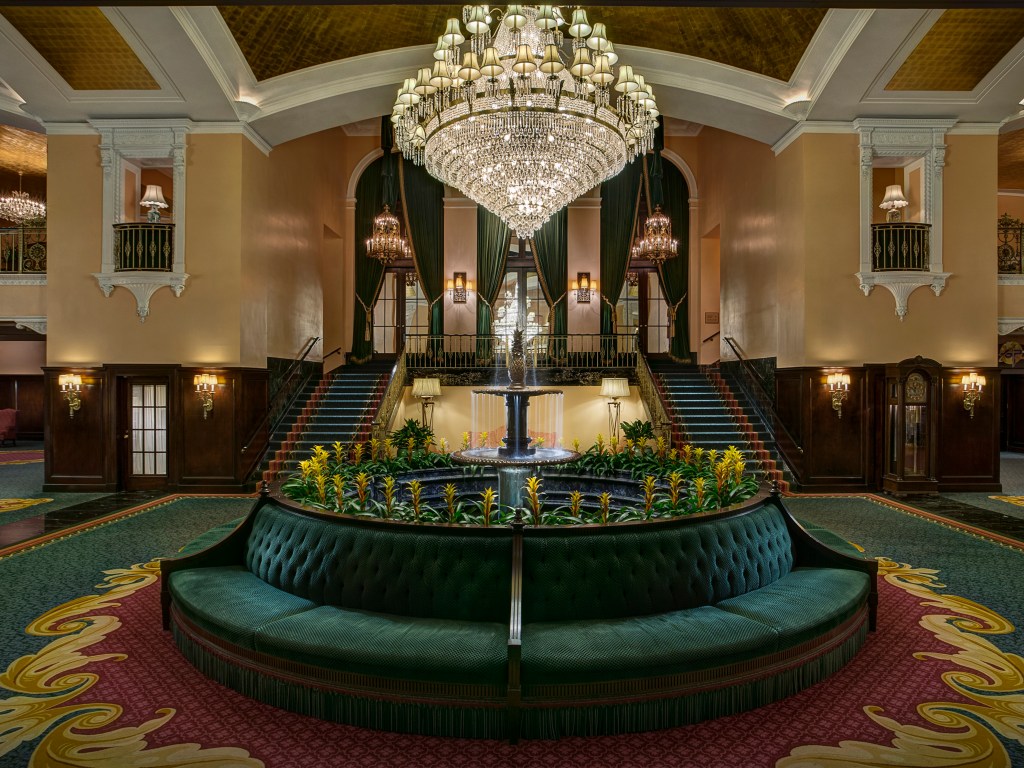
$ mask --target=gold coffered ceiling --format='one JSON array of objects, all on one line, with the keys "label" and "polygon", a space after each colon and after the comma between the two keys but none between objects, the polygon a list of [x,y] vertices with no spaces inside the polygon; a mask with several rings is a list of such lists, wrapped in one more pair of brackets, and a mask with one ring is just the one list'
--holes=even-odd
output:
[{"label": "gold coffered ceiling", "polygon": [[[258,81],[313,66],[377,51],[433,43],[444,28],[445,18],[461,15],[462,6],[350,5],[346,6],[226,6],[219,9]],[[790,77],[827,11],[823,9],[789,8],[659,8],[602,6],[590,9],[591,21],[605,22],[614,43],[653,48],[706,59],[787,81]]]},{"label": "gold coffered ceiling", "polygon": [[47,168],[47,143],[45,135],[7,126],[0,125],[0,170],[19,172],[29,175],[36,175],[45,176]]},{"label": "gold coffered ceiling", "polygon": [[1024,191],[1024,129],[1013,132],[999,135],[999,155],[998,188]]},{"label": "gold coffered ceiling", "polygon": [[1016,44],[1024,35],[1024,10],[982,10],[952,9],[944,12],[912,52],[886,86],[888,91],[971,91]]},{"label": "gold coffered ceiling", "polygon": [[128,44],[99,8],[89,7],[0,7],[0,12],[74,90],[157,90],[159,86]]}]

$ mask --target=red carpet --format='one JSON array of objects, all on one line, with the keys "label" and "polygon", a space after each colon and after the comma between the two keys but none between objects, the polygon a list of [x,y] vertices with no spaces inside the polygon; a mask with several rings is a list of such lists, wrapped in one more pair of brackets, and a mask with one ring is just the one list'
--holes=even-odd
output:
[{"label": "red carpet", "polygon": [[38,463],[44,461],[43,450],[5,450],[0,452],[0,465],[9,464],[17,464]]},{"label": "red carpet", "polygon": [[[836,676],[794,697],[745,714],[673,730],[624,736],[523,743],[515,747],[496,742],[440,739],[375,732],[322,722],[257,703],[203,678],[178,654],[169,634],[160,630],[159,585],[152,563],[108,578],[118,584],[104,597],[82,598],[54,609],[33,626],[37,634],[59,635],[41,653],[13,663],[0,683],[18,693],[54,694],[70,685],[76,690],[56,697],[50,706],[54,719],[36,751],[63,765],[179,765],[304,767],[347,766],[721,766],[736,768],[858,765],[951,766],[1010,766],[1009,758],[991,730],[977,723],[999,720],[999,711],[1020,706],[1023,659],[998,652],[981,634],[1011,632],[1013,626],[981,606],[933,591],[930,574],[883,562],[883,572],[891,574],[880,585],[879,628],[855,659]],[[0,754],[21,720],[46,719],[37,699],[34,708],[0,710]],[[970,684],[1009,696],[974,695],[974,703],[953,689],[958,680],[948,674],[966,667],[982,676]],[[69,720],[58,718],[57,707],[77,714]],[[878,707],[881,717],[869,718],[867,707]],[[973,721],[959,713],[968,709],[976,715]]]}]

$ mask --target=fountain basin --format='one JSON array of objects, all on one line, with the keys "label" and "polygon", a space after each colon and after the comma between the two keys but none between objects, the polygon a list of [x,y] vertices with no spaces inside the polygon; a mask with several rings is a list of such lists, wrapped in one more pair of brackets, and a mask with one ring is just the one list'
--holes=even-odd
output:
[{"label": "fountain basin", "polygon": [[501,452],[505,449],[499,448],[480,447],[467,449],[451,453],[452,461],[461,464],[470,464],[500,467],[531,467],[565,463],[576,460],[581,455],[575,451],[561,448],[531,448],[531,453],[521,456],[510,456]]}]

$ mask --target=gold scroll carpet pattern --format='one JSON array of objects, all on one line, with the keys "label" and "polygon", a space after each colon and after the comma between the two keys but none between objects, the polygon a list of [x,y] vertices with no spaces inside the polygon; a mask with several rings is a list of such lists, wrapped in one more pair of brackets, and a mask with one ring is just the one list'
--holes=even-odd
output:
[{"label": "gold scroll carpet pattern", "polygon": [[[50,610],[27,627],[28,635],[54,638],[38,652],[14,660],[0,676],[0,687],[14,694],[0,701],[0,759],[24,744],[38,740],[30,766],[164,768],[187,766],[255,768],[264,764],[239,747],[206,748],[191,742],[153,747],[147,739],[170,721],[177,711],[168,707],[157,709],[154,717],[139,724],[120,722],[125,711],[119,704],[88,701],[86,694],[100,678],[89,666],[128,658],[122,653],[89,653],[89,649],[123,626],[113,611],[121,599],[158,582],[160,565],[156,561],[107,572],[97,594],[77,598]],[[889,745],[845,740],[837,746],[799,746],[776,764],[780,768],[820,768],[894,766],[920,768],[1012,768],[1010,757],[999,737],[1024,743],[1024,658],[1000,650],[985,637],[1012,633],[1015,627],[998,613],[965,598],[937,593],[937,572],[879,558],[880,572],[886,581],[917,599],[928,610],[919,623],[952,651],[917,653],[915,659],[938,659],[951,665],[942,675],[943,682],[966,701],[921,703],[916,710],[927,726],[905,724],[886,716],[884,707],[874,703],[862,709],[867,717],[893,735]]]},{"label": "gold scroll carpet pattern", "polygon": [[53,501],[53,499],[47,498],[30,499],[14,498],[0,499],[0,513],[22,510],[28,507]]}]

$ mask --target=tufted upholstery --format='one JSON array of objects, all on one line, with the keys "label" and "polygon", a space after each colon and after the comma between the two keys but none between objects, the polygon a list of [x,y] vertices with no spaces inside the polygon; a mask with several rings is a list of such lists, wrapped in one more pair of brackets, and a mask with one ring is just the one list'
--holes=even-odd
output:
[{"label": "tufted upholstery", "polygon": [[669,528],[653,525],[619,533],[611,529],[596,532],[568,531],[556,535],[528,530],[524,541],[523,622],[571,621],[659,614],[716,603],[767,586],[789,573],[793,566],[792,543],[783,518],[777,509],[766,507],[757,513]]},{"label": "tufted upholstery", "polygon": [[511,531],[507,535],[475,536],[449,531],[418,530],[414,536],[392,528],[331,524],[268,505],[258,512],[246,545],[245,564],[253,574],[273,587],[317,604],[406,616],[469,621],[508,622],[511,582]]}]

